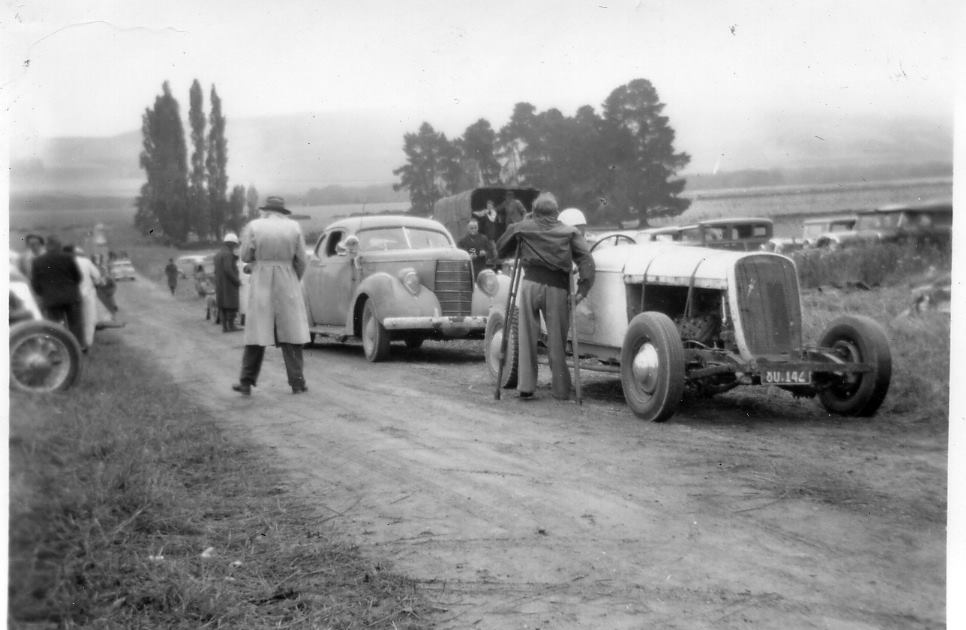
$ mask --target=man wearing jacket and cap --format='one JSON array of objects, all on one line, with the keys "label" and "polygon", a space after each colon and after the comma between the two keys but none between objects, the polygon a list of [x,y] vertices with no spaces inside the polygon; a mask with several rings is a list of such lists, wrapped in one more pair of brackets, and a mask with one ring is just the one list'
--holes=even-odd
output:
[{"label": "man wearing jacket and cap", "polygon": [[250,222],[243,231],[239,252],[242,261],[250,263],[251,271],[244,337],[245,345],[239,382],[231,387],[244,395],[250,395],[252,386],[256,385],[264,356],[265,346],[272,344],[279,346],[282,352],[289,384],[296,395],[307,391],[303,373],[302,346],[310,341],[306,311],[300,281],[307,264],[304,238],[299,224],[287,217],[290,213],[281,197],[269,196],[261,209],[261,217]]},{"label": "man wearing jacket and cap", "polygon": [[555,399],[566,400],[570,397],[571,379],[567,364],[565,347],[569,325],[569,297],[572,266],[576,264],[579,276],[576,298],[578,302],[586,297],[594,281],[595,265],[588,245],[578,230],[559,221],[557,200],[551,193],[541,193],[533,203],[532,216],[509,226],[497,245],[497,255],[502,258],[509,258],[519,251],[518,263],[524,268],[517,295],[517,306],[519,317],[519,359],[518,388],[520,399],[532,399],[536,388],[537,368],[537,347],[541,313],[547,328],[547,342],[552,378],[552,394]]},{"label": "man wearing jacket and cap", "polygon": [[223,245],[214,258],[214,277],[216,304],[218,309],[223,332],[234,332],[242,330],[234,324],[239,308],[239,291],[241,282],[238,270],[236,250],[239,246],[239,239],[233,232],[227,232],[223,239]]}]

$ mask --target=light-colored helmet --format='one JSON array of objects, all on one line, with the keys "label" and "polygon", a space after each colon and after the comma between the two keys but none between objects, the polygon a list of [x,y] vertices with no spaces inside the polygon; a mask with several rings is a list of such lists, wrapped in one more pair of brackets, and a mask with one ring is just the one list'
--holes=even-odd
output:
[{"label": "light-colored helmet", "polygon": [[585,226],[587,223],[584,213],[580,209],[571,207],[565,209],[559,213],[558,220],[566,225],[573,226]]},{"label": "light-colored helmet", "polygon": [[239,238],[235,233],[231,232],[227,232],[223,238],[223,243],[230,243],[239,244]]}]

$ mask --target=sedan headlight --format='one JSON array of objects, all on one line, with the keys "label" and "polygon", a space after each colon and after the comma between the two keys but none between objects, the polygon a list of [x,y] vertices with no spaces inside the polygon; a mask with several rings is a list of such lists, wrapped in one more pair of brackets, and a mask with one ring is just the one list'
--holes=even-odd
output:
[{"label": "sedan headlight", "polygon": [[498,291],[499,287],[496,274],[492,269],[485,269],[478,274],[477,279],[477,285],[486,295],[491,297],[495,296]]},{"label": "sedan headlight", "polygon": [[401,269],[397,276],[400,281],[412,295],[417,296],[419,293],[421,285],[418,274],[412,267]]}]

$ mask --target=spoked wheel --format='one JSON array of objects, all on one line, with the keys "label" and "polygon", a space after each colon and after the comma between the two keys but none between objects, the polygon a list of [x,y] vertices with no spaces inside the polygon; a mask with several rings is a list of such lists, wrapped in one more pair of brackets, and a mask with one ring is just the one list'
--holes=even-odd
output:
[{"label": "spoked wheel", "polygon": [[390,350],[390,337],[388,332],[375,315],[371,300],[365,303],[362,322],[362,339],[365,357],[368,361],[373,362],[383,361],[388,357]]},{"label": "spoked wheel", "polygon": [[664,421],[675,412],[683,395],[685,383],[685,364],[683,344],[673,321],[661,312],[643,312],[633,318],[625,334],[621,355],[621,381],[625,398],[634,413],[643,419],[658,422]]},{"label": "spoked wheel", "polygon": [[870,318],[862,316],[844,316],[833,321],[824,332],[819,343],[821,347],[830,349],[837,357],[847,362],[868,363],[872,368],[870,372],[838,375],[831,374],[832,381],[819,389],[819,400],[827,411],[845,416],[870,416],[875,413],[885,398],[891,379],[891,354],[886,335],[879,324]]},{"label": "spoked wheel", "polygon": [[[484,350],[487,369],[495,383],[498,377],[500,366],[500,352],[505,330],[505,319],[503,313],[494,311],[488,316],[484,339]],[[503,388],[516,388],[518,377],[518,321],[516,312],[514,311],[510,328],[510,336],[507,341],[506,353],[501,384]]]},{"label": "spoked wheel", "polygon": [[60,391],[70,388],[77,380],[81,369],[81,350],[78,342],[68,330],[53,322],[33,320],[16,323],[10,330],[10,380],[11,386],[22,391],[41,393]]}]

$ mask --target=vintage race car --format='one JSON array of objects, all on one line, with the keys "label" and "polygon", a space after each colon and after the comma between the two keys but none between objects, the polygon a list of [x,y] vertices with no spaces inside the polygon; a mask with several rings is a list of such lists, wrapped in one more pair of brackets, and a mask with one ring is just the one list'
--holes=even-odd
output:
[{"label": "vintage race car", "polygon": [[[800,396],[817,396],[827,411],[841,415],[873,416],[888,392],[891,376],[891,355],[886,335],[876,322],[863,316],[842,316],[831,322],[813,346],[802,341],[802,310],[795,262],[785,256],[764,252],[740,252],[654,243],[605,248],[593,254],[598,274],[589,296],[577,306],[576,325],[581,368],[620,373],[625,399],[635,414],[647,420],[664,421],[675,412],[686,390],[706,394],[720,393],[741,385],[774,385]],[[505,319],[503,312],[493,312],[484,348],[490,373],[496,379]],[[514,316],[503,371],[503,387],[515,387],[517,354]]]},{"label": "vintage race car", "polygon": [[81,373],[81,348],[75,337],[60,323],[44,319],[27,279],[11,265],[9,288],[9,336],[10,386],[15,389],[35,393],[46,393],[65,390],[77,383]]},{"label": "vintage race car", "polygon": [[388,356],[391,340],[402,340],[410,348],[418,348],[425,339],[482,338],[491,306],[505,302],[510,279],[491,270],[483,270],[474,279],[468,253],[457,248],[450,233],[438,221],[410,216],[369,215],[344,218],[329,225],[319,238],[311,254],[302,282],[311,334],[344,340],[361,337],[366,359],[379,362]]}]

